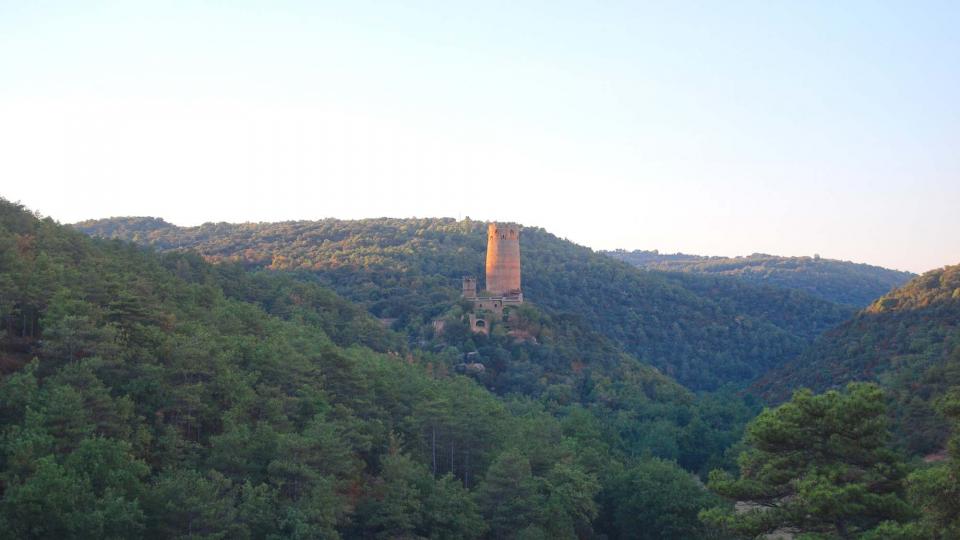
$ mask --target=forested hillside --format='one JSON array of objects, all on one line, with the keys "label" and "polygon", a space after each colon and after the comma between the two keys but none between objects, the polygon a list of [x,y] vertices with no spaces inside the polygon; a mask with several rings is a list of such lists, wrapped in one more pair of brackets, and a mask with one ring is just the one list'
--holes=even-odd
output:
[{"label": "forested hillside", "polygon": [[[521,239],[524,295],[551,316],[578,319],[626,350],[692,389],[714,389],[725,383],[746,382],[801,352],[821,332],[845,320],[854,310],[797,291],[745,283],[730,277],[642,271],[535,228],[527,228]],[[294,271],[302,279],[313,279],[360,303],[381,318],[396,319],[392,327],[409,335],[420,335],[432,320],[443,315],[459,296],[459,279],[464,275],[482,275],[486,240],[484,223],[446,219],[374,219],[354,221],[329,220],[264,224],[211,224],[183,229],[154,218],[116,218],[77,224],[79,229],[91,235],[137,241],[164,250],[194,249],[212,261],[237,261],[250,267]]]},{"label": "forested hillside", "polygon": [[657,251],[636,251],[617,250],[603,252],[615,258],[645,269],[729,276],[753,283],[799,290],[831,302],[860,308],[868,305],[894,288],[902,285],[915,276],[914,274],[863,264],[813,257],[784,257],[762,254],[731,258],[725,257],[711,257],[682,254],[662,254]]},{"label": "forested hillside", "polygon": [[[552,295],[572,304],[525,304],[491,327],[490,336],[472,334],[445,264],[467,271],[478,265],[484,239],[476,224],[433,220],[412,231],[367,221],[377,234],[295,242],[277,231],[257,237],[278,251],[267,265],[254,248],[240,256],[183,252],[160,253],[121,241],[93,239],[0,199],[0,538],[124,537],[278,538],[609,538],[726,539],[753,537],[787,527],[834,538],[936,538],[937,531],[957,530],[953,499],[960,447],[936,465],[911,465],[889,445],[886,415],[921,426],[925,441],[906,438],[914,452],[939,448],[960,416],[956,389],[960,376],[956,329],[960,266],[930,273],[889,295],[816,343],[823,355],[830,340],[846,348],[832,357],[851,366],[877,352],[907,347],[871,373],[889,392],[863,385],[817,396],[801,391],[784,407],[763,410],[732,390],[695,395],[624,351],[616,338],[593,329],[599,315],[576,302],[584,293]],[[757,287],[729,278],[642,272],[595,254],[534,229],[524,239],[529,294],[581,288],[612,302],[620,285],[647,291],[646,298],[718,317],[738,317],[742,325],[764,324],[802,340],[813,338],[806,295]],[[318,244],[334,261],[305,268],[293,255]],[[773,511],[734,512],[734,500],[769,506]],[[321,285],[329,283],[364,301],[361,308]],[[368,314],[367,306],[380,316],[395,315],[394,332]],[[140,232],[149,236],[168,226],[156,220]],[[780,372],[803,383],[806,373]],[[862,330],[884,323],[873,337]],[[426,257],[410,257],[411,243]],[[380,284],[394,294],[377,295]]]},{"label": "forested hillside", "polygon": [[922,274],[903,287],[880,298],[850,321],[827,333],[799,358],[765,376],[755,387],[771,401],[786,399],[794,388],[806,387],[821,391],[857,380],[879,381],[895,404],[893,411],[899,418],[900,429],[912,452],[932,452],[941,448],[947,434],[946,423],[934,410],[934,403],[950,386],[960,384],[960,266],[952,266]]},{"label": "forested hillside", "polygon": [[[274,272],[248,272],[234,264],[213,265],[190,253],[157,254],[128,243],[92,239],[0,199],[0,525],[0,538],[128,537],[299,538],[513,538],[624,537],[637,526],[662,531],[665,538],[707,538],[696,512],[718,503],[689,473],[733,465],[724,453],[757,409],[731,393],[697,397],[653,369],[643,365],[574,320],[557,319],[528,305],[519,313],[526,340],[494,332],[489,339],[464,333],[456,301],[440,314],[449,325],[441,335],[423,337],[425,349],[412,348],[360,309],[320,286]],[[476,379],[455,374],[463,358],[467,346],[490,368]],[[499,397],[481,384],[512,395]],[[541,371],[531,376],[517,365]]]}]

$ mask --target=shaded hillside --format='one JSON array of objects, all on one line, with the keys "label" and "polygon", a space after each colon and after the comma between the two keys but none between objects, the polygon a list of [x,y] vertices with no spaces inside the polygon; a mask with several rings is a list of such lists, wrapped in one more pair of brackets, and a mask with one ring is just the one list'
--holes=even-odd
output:
[{"label": "shaded hillside", "polygon": [[[526,297],[551,314],[578,318],[622,347],[693,389],[712,389],[726,382],[745,382],[801,352],[817,333],[844,320],[853,311],[796,291],[746,284],[724,276],[701,276],[642,271],[558,238],[538,228],[527,228],[522,237],[523,285]],[[212,261],[239,261],[250,266],[297,272],[304,279],[315,279],[334,288],[339,293],[368,307],[378,317],[396,319],[393,327],[415,336],[435,318],[442,316],[458,298],[460,276],[482,274],[486,240],[484,223],[443,219],[374,219],[354,221],[329,220],[262,224],[210,224],[183,229],[152,218],[117,218],[77,224],[78,228],[91,235],[138,240],[165,250],[194,248]]]},{"label": "shaded hillside", "polygon": [[926,452],[938,449],[946,436],[946,425],[934,411],[933,401],[950,386],[960,384],[960,266],[952,266],[926,273],[879,299],[848,322],[828,332],[800,357],[764,376],[754,387],[770,401],[783,401],[794,388],[807,387],[817,391],[840,387],[850,381],[861,380],[877,381],[888,390],[896,404],[895,411],[899,417],[902,434],[907,440],[911,451]]},{"label": "shaded hillside", "polygon": [[813,257],[784,257],[762,254],[731,258],[723,257],[710,257],[682,254],[661,254],[656,251],[633,251],[618,250],[603,252],[607,255],[645,269],[729,276],[753,283],[799,290],[831,302],[858,307],[866,306],[892,289],[902,285],[915,276],[911,273],[863,264]]},{"label": "shaded hillside", "polygon": [[[698,398],[655,370],[644,366],[574,320],[554,318],[527,305],[517,326],[538,339],[536,344],[496,334],[485,340],[460,331],[456,302],[442,314],[451,325],[442,336],[424,337],[424,344],[447,345],[440,351],[411,350],[361,309],[316,284],[273,272],[246,272],[236,264],[211,265],[192,253],[158,254],[131,244],[92,239],[0,199],[0,351],[7,371],[0,376],[0,536],[148,538],[381,537],[506,538],[522,529],[531,537],[617,536],[619,524],[604,517],[630,511],[632,501],[613,488],[649,469],[652,455],[670,459],[655,464],[665,483],[684,488],[686,512],[677,518],[692,538],[705,537],[696,510],[715,503],[673,459],[695,471],[729,463],[723,454],[755,410],[731,394]],[[489,368],[490,384],[531,380],[541,400],[522,395],[501,399],[469,378],[453,374],[461,355],[448,356],[452,347],[471,343]],[[540,361],[532,379],[513,369],[538,354],[577,364],[552,366]],[[514,355],[504,367],[496,351]]]}]

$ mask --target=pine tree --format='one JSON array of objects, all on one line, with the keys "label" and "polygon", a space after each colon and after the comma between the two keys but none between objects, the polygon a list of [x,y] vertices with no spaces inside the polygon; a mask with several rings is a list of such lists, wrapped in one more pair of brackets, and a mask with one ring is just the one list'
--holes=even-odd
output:
[{"label": "pine tree", "polygon": [[903,520],[909,516],[909,509],[903,499],[905,467],[897,455],[887,447],[889,434],[882,391],[873,384],[853,383],[844,392],[832,391],[816,396],[806,389],[796,392],[791,401],[775,409],[763,411],[748,427],[745,442],[748,448],[739,458],[740,478],[718,470],[711,472],[709,487],[726,498],[748,504],[749,509],[738,512],[719,508],[704,512],[701,517],[708,523],[751,538],[780,529],[790,529],[803,533],[823,534],[841,538],[854,538],[887,520]]},{"label": "pine tree", "polygon": [[542,522],[543,497],[540,491],[539,480],[531,474],[530,464],[528,459],[517,451],[507,451],[496,460],[488,470],[483,483],[479,486],[478,497],[482,511],[490,527],[491,536],[497,538],[510,538],[529,525]]}]

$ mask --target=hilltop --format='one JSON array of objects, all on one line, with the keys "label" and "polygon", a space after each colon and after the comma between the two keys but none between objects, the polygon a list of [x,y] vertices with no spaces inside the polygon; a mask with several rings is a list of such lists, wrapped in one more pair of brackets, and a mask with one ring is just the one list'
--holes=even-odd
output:
[{"label": "hilltop", "polygon": [[743,257],[713,257],[681,254],[662,254],[657,251],[634,251],[616,250],[603,253],[641,268],[698,274],[731,276],[748,282],[798,290],[834,303],[862,308],[894,288],[902,285],[913,278],[916,274],[858,263],[815,257],[783,257],[758,253]]},{"label": "hilltop", "polygon": [[[727,383],[742,384],[797,355],[823,331],[845,320],[855,310],[799,291],[748,283],[726,276],[703,276],[687,273],[643,271],[533,227],[525,227],[521,243],[524,295],[548,315],[576,319],[629,353],[693,389],[713,389]],[[352,221],[334,220],[238,224],[210,223],[197,227],[178,227],[154,218],[114,218],[76,224],[81,231],[94,236],[135,240],[162,250],[192,249],[211,261],[236,262],[249,267],[291,272],[306,280],[314,280],[361,304],[415,341],[423,338],[424,328],[458,301],[461,276],[482,273],[486,240],[484,223],[464,219],[371,219]]]}]

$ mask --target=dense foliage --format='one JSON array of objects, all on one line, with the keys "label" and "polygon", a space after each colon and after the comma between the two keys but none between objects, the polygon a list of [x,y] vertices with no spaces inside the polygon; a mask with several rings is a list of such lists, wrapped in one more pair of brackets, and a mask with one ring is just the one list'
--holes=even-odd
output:
[{"label": "dense foliage", "polygon": [[809,350],[795,360],[765,376],[755,387],[770,401],[782,400],[793,388],[806,387],[821,391],[858,380],[876,381],[884,387],[893,405],[891,409],[896,420],[895,428],[911,453],[935,452],[942,449],[948,430],[947,422],[935,412],[935,401],[952,386],[960,384],[960,266],[951,266],[926,273],[876,301],[851,320],[821,337]]},{"label": "dense foliage", "polygon": [[740,505],[738,509],[720,508],[702,513],[706,522],[722,530],[728,530],[744,538],[754,538],[779,531],[819,538],[862,538],[881,533],[874,530],[882,524],[884,528],[892,526],[889,522],[903,522],[911,517],[911,509],[904,499],[906,467],[901,458],[887,446],[889,435],[882,392],[877,386],[854,382],[843,392],[831,391],[815,397],[807,390],[797,392],[791,401],[775,409],[765,410],[749,425],[745,439],[747,448],[739,458],[740,476],[735,478],[725,471],[713,471],[710,476],[710,488]]},{"label": "dense foliage", "polygon": [[604,253],[615,258],[645,269],[681,272],[703,275],[721,275],[734,277],[747,282],[800,290],[830,302],[859,307],[866,306],[895,287],[902,285],[915,276],[908,272],[897,271],[869,265],[815,257],[784,257],[762,254],[755,254],[743,257],[711,257],[681,254],[662,254],[657,251],[634,251],[617,250]]},{"label": "dense foliage", "polygon": [[[551,538],[628,537],[626,515],[643,499],[620,500],[630,485],[680,486],[682,500],[660,500],[668,518],[655,522],[690,539],[705,533],[695,513],[713,502],[690,473],[728,464],[724,454],[756,409],[730,392],[698,398],[572,319],[548,315],[529,305],[518,311],[527,339],[494,332],[488,339],[456,331],[463,322],[456,301],[438,315],[449,324],[441,335],[426,335],[414,348],[357,307],[315,283],[272,272],[248,272],[234,264],[211,265],[192,253],[156,254],[125,242],[93,240],[0,199],[0,511],[0,538],[110,537],[295,538],[337,537],[376,538]],[[474,380],[455,373],[468,351],[491,367]]]},{"label": "dense foliage", "polygon": [[710,487],[738,504],[701,511],[701,519],[718,534],[750,539],[766,533],[789,534],[801,539],[858,538],[865,540],[951,540],[960,537],[960,386],[953,387],[936,401],[936,407],[951,426],[952,434],[947,453],[924,461],[904,478],[907,466],[888,444],[889,434],[884,427],[889,423],[881,388],[871,383],[850,383],[845,392],[832,390],[815,397],[807,390],[798,391],[790,402],[762,413],[747,428],[738,478],[722,470],[710,474]]},{"label": "dense foliage", "polygon": [[938,408],[951,423],[953,436],[950,441],[948,459],[913,472],[907,480],[910,497],[914,505],[921,513],[919,520],[901,527],[891,527],[889,537],[894,538],[915,539],[930,538],[938,540],[946,540],[960,537],[960,387],[953,387],[949,393],[938,401]]},{"label": "dense foliage", "polygon": [[[103,236],[129,237],[164,248],[162,255],[118,240],[94,240],[0,199],[0,538],[120,537],[281,538],[731,538],[793,528],[815,538],[951,538],[956,529],[960,442],[911,473],[888,444],[884,394],[875,386],[860,385],[818,396],[799,391],[790,403],[754,417],[759,407],[732,387],[695,395],[669,378],[676,372],[694,387],[711,376],[740,382],[780,362],[846,311],[798,291],[753,285],[733,277],[640,271],[532,228],[524,233],[524,291],[537,301],[513,308],[484,335],[471,333],[468,304],[458,298],[458,277],[481,271],[485,237],[480,224],[447,220],[379,220],[260,225],[213,225],[179,230],[159,220],[116,220],[97,223]],[[816,344],[819,348],[860,322],[900,318],[895,339],[911,335],[911,352],[937,350],[909,371],[900,357],[879,375],[896,415],[942,438],[958,422],[960,367],[954,342],[955,269],[944,269],[884,298]],[[771,509],[725,503],[699,481],[712,468],[710,486],[721,496]],[[907,408],[905,380],[918,389],[922,408]],[[875,342],[850,339],[849,357]]]},{"label": "dense foliage", "polygon": [[610,483],[610,487],[604,494],[604,509],[609,515],[604,517],[612,524],[609,530],[614,538],[681,540],[693,538],[720,538],[720,534],[711,534],[711,529],[695,519],[701,509],[718,503],[717,498],[704,490],[702,484],[679,470],[670,463],[655,458],[642,461],[617,475]]},{"label": "dense foliage", "polygon": [[[586,327],[607,337],[616,345],[692,389],[713,389],[726,383],[743,383],[799,354],[817,334],[847,318],[854,310],[796,291],[750,284],[724,276],[700,276],[639,270],[556,237],[538,228],[527,228],[521,239],[524,295],[549,315],[579,318]],[[293,271],[306,279],[314,279],[362,305],[381,318],[394,320],[393,327],[410,335],[422,334],[434,319],[443,316],[458,297],[462,275],[482,275],[486,240],[485,223],[444,219],[376,219],[353,221],[329,220],[267,224],[210,224],[189,228],[177,227],[154,218],[117,218],[77,224],[80,229],[92,235],[138,241],[164,250],[195,249],[213,261],[238,261],[251,267]]]}]

